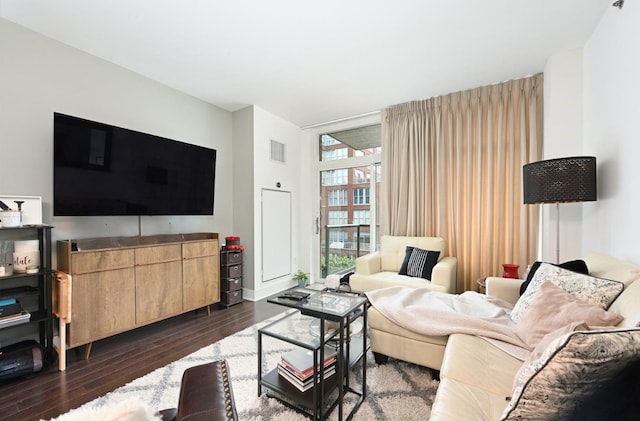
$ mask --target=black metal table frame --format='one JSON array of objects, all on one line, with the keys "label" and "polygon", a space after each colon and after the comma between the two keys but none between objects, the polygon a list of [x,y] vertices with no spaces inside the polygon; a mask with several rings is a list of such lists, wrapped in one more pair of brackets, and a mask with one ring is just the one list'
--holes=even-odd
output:
[{"label": "black metal table frame", "polygon": [[[271,395],[287,406],[317,420],[325,420],[338,405],[338,420],[344,420],[343,401],[346,393],[352,393],[359,397],[345,419],[350,420],[361,405],[366,396],[366,356],[368,348],[367,335],[367,310],[368,302],[364,296],[360,295],[363,300],[342,313],[337,314],[314,308],[304,307],[308,300],[300,302],[275,298],[268,300],[268,302],[296,309],[303,315],[314,317],[320,320],[318,345],[303,342],[289,336],[269,332],[269,328],[289,317],[293,317],[295,313],[288,314],[258,330],[258,396],[262,394],[263,387],[285,395],[297,405],[293,405],[276,395]],[[314,355],[314,361],[324,361],[325,343],[338,335],[337,376],[338,397],[325,408],[325,392],[332,393],[333,387],[325,391],[324,364],[314,371],[313,375],[312,400],[312,408],[307,408],[301,400],[263,382],[262,369],[262,335],[270,336],[277,339],[312,351]],[[351,341],[350,326],[359,316],[363,319],[362,336],[362,353],[351,361]],[[351,367],[361,360],[362,365],[362,389],[358,390],[351,386],[349,373]],[[330,335],[324,335],[326,321],[338,322],[339,328]],[[321,294],[327,294],[340,297],[341,293],[324,292],[315,292],[310,298],[314,298]],[[309,409],[313,410],[313,414],[308,413]]]}]

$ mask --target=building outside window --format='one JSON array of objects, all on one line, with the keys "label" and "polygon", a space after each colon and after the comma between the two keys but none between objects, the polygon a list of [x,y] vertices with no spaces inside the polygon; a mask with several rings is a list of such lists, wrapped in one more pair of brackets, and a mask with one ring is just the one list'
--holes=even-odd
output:
[{"label": "building outside window", "polygon": [[353,213],[353,224],[369,225],[370,221],[370,211],[368,210],[354,210]]},{"label": "building outside window", "polygon": [[334,149],[322,151],[322,160],[325,161],[335,160],[340,159],[344,159],[348,157],[348,152],[347,148],[340,148],[338,149]]},{"label": "building outside window", "polygon": [[348,204],[347,189],[340,189],[338,190],[332,190],[328,191],[328,206],[344,206]]},{"label": "building outside window", "polygon": [[349,241],[349,233],[345,231],[335,230],[329,232],[329,241],[332,248],[343,248],[345,243]]},{"label": "building outside window", "polygon": [[321,144],[323,147],[327,146],[342,145],[342,143],[338,141],[338,140],[327,134],[323,134],[321,137]]},{"label": "building outside window", "polygon": [[348,211],[339,210],[337,211],[329,211],[328,216],[328,225],[344,225],[348,224]]},{"label": "building outside window", "polygon": [[353,191],[353,201],[354,205],[362,205],[369,204],[370,202],[369,192],[369,188],[355,188]]},{"label": "building outside window", "polygon": [[371,250],[376,250],[379,235],[376,220],[379,213],[378,196],[381,168],[380,162],[381,156],[380,124],[374,124],[319,135],[320,147],[318,152],[321,197],[319,217],[316,226],[320,228],[320,273],[322,277],[335,273],[345,273],[353,270],[355,258]]},{"label": "building outside window", "polygon": [[322,186],[345,185],[348,183],[348,169],[338,169],[336,170],[330,170],[322,172]]},{"label": "building outside window", "polygon": [[361,170],[355,168],[354,173],[354,181],[356,184],[360,184],[369,183],[370,181],[370,174]]}]

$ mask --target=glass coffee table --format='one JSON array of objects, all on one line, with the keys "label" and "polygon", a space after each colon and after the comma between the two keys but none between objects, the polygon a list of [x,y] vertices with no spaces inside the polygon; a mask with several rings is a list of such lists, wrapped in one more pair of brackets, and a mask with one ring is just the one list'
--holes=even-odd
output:
[{"label": "glass coffee table", "polygon": [[[302,299],[291,299],[282,295],[269,299],[268,302],[297,309],[258,330],[258,396],[265,390],[269,396],[278,399],[284,404],[317,420],[324,420],[338,406],[338,420],[351,419],[366,397],[366,354],[369,347],[367,335],[367,321],[366,308],[369,300],[362,294],[346,294],[333,292],[298,289],[293,291],[308,295]],[[312,369],[309,375],[308,388],[304,390],[293,384],[279,362],[276,367],[264,367],[265,348],[263,348],[264,336],[284,342],[288,347],[299,348],[307,351]],[[349,376],[352,370],[360,362],[362,367],[362,388],[356,388]],[[346,394],[354,394],[357,398],[353,407],[345,417],[343,403]],[[325,364],[319,364],[320,361],[330,361],[335,353],[335,363],[325,372]]]}]

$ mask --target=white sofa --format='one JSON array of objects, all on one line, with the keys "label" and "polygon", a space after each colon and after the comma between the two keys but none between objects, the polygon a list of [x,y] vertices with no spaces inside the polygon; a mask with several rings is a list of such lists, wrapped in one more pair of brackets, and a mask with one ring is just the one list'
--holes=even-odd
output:
[{"label": "white sofa", "polygon": [[[436,291],[451,293],[456,293],[456,281],[457,259],[446,255],[446,244],[444,239],[437,237],[392,236],[386,235],[381,237],[380,250],[360,257],[356,261],[355,273],[350,276],[350,285],[352,290],[363,292],[390,286],[423,287]],[[427,279],[398,274],[405,258],[407,245],[421,249],[441,252],[437,263],[433,269],[431,279]]]},{"label": "white sofa", "polygon": [[[513,392],[514,380],[523,365],[523,360],[517,358],[491,342],[477,336],[462,334],[454,334],[448,337],[429,337],[409,331],[393,323],[373,307],[368,310],[368,319],[372,349],[376,354],[376,360],[380,362],[389,356],[426,366],[440,371],[440,384],[432,407],[430,421],[479,420],[500,420]],[[623,291],[608,309],[625,317],[618,328],[634,328],[640,321],[640,282],[635,282],[640,276],[640,267],[600,254],[590,254],[584,258],[591,276],[619,281],[626,285]],[[515,303],[519,297],[519,289],[523,280],[499,278],[487,278],[487,294]]]}]

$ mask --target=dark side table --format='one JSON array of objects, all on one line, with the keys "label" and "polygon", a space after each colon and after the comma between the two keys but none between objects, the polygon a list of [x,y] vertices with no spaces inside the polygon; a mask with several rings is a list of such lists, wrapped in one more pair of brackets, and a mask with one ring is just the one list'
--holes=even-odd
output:
[{"label": "dark side table", "polygon": [[[344,419],[343,402],[346,393],[353,393],[359,398],[346,419],[351,419],[366,397],[366,356],[369,346],[367,335],[367,298],[363,295],[296,289],[310,294],[307,298],[297,301],[279,296],[269,299],[268,302],[292,308],[299,311],[292,312],[260,329],[258,333],[258,395],[262,394],[263,388],[274,393],[268,395],[278,399],[284,404],[306,414],[316,420],[326,420],[337,405],[339,421]],[[312,388],[303,392],[299,390],[279,375],[277,367],[263,375],[263,336],[268,336],[307,349],[313,353],[313,361],[324,361],[325,346],[334,346],[337,351],[336,358],[336,374],[324,379],[324,367],[321,363],[314,371]],[[359,361],[362,365],[362,388],[357,390],[350,382],[350,371]],[[355,321],[362,318],[361,341],[351,336],[350,330]],[[317,325],[320,331],[311,333],[309,328],[300,329],[296,326],[304,325],[309,326]],[[338,391],[336,398],[330,398],[337,387]],[[336,328],[329,326],[332,321]],[[319,323],[312,323],[316,318]]]}]

